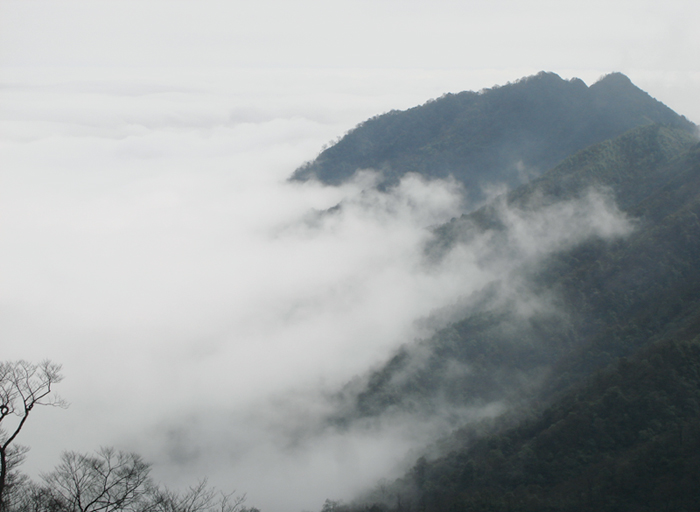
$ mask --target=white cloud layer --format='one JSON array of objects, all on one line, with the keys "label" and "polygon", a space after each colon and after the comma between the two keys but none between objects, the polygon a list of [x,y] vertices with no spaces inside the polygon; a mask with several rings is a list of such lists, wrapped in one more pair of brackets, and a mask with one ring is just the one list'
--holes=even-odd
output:
[{"label": "white cloud layer", "polygon": [[[322,385],[331,390],[385,356],[398,343],[411,337],[412,321],[460,293],[462,276],[422,271],[420,248],[429,227],[460,212],[460,194],[455,184],[407,178],[391,196],[365,191],[361,181],[338,189],[284,182],[295,164],[305,160],[337,126],[296,112],[298,96],[276,112],[244,91],[233,96],[169,79],[168,88],[134,76],[120,81],[62,81],[13,86],[4,95],[0,214],[2,273],[3,358],[37,360],[47,357],[64,364],[66,380],[59,388],[72,405],[68,411],[37,411],[23,438],[33,449],[27,468],[47,470],[63,449],[90,450],[104,443],[140,450],[167,476],[163,464],[178,460],[158,450],[172,443],[163,422],[216,422],[216,427],[204,431],[231,445],[245,444],[245,452],[281,468],[268,444],[252,444],[257,420],[244,416],[275,396],[297,388],[301,394]],[[269,482],[235,464],[213,459],[186,472],[189,481],[208,471],[214,483],[250,490],[259,505],[280,504],[283,494],[265,495]],[[320,213],[342,201],[341,212]]]},{"label": "white cloud layer", "polygon": [[[137,450],[155,463],[156,475],[180,486],[206,474],[215,485],[248,491],[252,503],[274,510],[317,508],[326,497],[343,497],[397,470],[411,448],[426,442],[450,426],[442,421],[416,423],[390,417],[378,426],[343,433],[317,429],[330,404],[323,396],[387,357],[394,348],[418,335],[414,321],[505,275],[515,262],[531,260],[591,234],[615,235],[624,231],[624,224],[614,225],[615,213],[595,195],[531,218],[522,212],[505,212],[514,254],[483,253],[485,240],[456,252],[439,267],[425,265],[422,249],[430,228],[462,212],[460,187],[450,181],[425,182],[411,174],[387,195],[372,190],[372,173],[361,174],[353,183],[337,188],[285,182],[294,165],[304,160],[338,125],[316,116],[304,96],[288,95],[287,104],[270,109],[267,98],[219,85],[207,89],[197,80],[171,76],[163,83],[135,74],[116,80],[57,80],[48,85],[34,76],[20,77],[4,96],[2,189],[0,193],[0,263],[3,269],[1,292],[4,358],[37,360],[47,357],[64,364],[66,379],[59,390],[72,404],[68,411],[37,411],[23,438],[34,449],[26,468],[47,471],[63,449],[89,451],[102,444]],[[346,104],[336,108],[332,99],[328,112],[342,119]],[[361,109],[367,97],[351,97]]]}]

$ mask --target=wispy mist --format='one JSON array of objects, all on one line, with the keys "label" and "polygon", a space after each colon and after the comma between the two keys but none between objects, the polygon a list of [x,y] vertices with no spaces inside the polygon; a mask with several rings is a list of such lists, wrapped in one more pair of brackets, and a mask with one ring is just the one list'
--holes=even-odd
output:
[{"label": "wispy mist", "polygon": [[[431,236],[425,221],[438,219],[446,212],[438,207],[453,204],[459,197],[443,182],[424,183],[411,176],[386,194],[362,186],[372,182],[361,178],[347,188],[351,192],[337,207],[312,216],[314,221],[286,227],[278,239],[305,240],[307,249],[317,243],[328,244],[337,263],[349,264],[353,250],[344,242],[365,239],[367,247],[384,246],[386,253],[370,255],[371,268],[363,265],[347,267],[353,277],[335,282],[331,294],[294,306],[295,314],[280,314],[279,337],[271,331],[261,342],[278,341],[273,352],[283,354],[280,367],[267,360],[288,387],[268,388],[265,396],[247,392],[254,400],[230,406],[231,397],[211,398],[211,403],[183,418],[182,411],[166,416],[152,431],[161,442],[156,453],[165,457],[170,478],[182,478],[196,468],[203,472],[217,467],[214,474],[232,476],[277,509],[307,507],[328,497],[349,499],[384,477],[397,476],[427,445],[467,422],[500,414],[507,408],[506,396],[489,403],[454,404],[433,395],[428,403],[411,402],[407,408],[392,408],[371,417],[353,417],[352,413],[340,424],[328,420],[343,414],[345,405],[337,393],[353,374],[361,380],[368,370],[392,355],[397,345],[408,343],[412,360],[395,379],[409,379],[425,360],[430,349],[424,345],[410,346],[416,335],[427,336],[447,320],[417,324],[412,321],[422,316],[436,319],[441,309],[453,309],[455,304],[467,304],[485,288],[497,284],[498,296],[483,308],[495,308],[508,301],[523,319],[542,312],[566,314],[541,297],[530,292],[522,276],[555,253],[595,237],[609,239],[626,235],[633,227],[606,192],[590,190],[579,198],[560,202],[531,201],[523,207],[510,207],[498,199],[495,212],[503,227],[497,231],[483,231],[469,241],[457,245],[437,266],[422,250]],[[470,366],[452,362],[444,378],[468,371]],[[298,332],[320,334],[316,342],[293,336]],[[345,399],[353,400],[353,384],[345,387]],[[242,373],[256,387],[265,384]],[[360,228],[363,234],[345,238]],[[324,336],[331,346],[322,346]],[[365,331],[359,325],[372,326]]]}]

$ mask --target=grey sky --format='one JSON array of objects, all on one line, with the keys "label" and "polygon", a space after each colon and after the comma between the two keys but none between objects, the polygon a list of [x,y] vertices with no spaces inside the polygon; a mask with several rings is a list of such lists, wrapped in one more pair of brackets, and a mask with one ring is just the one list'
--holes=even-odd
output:
[{"label": "grey sky", "polygon": [[[397,69],[410,69],[433,73],[448,70],[465,72],[434,86],[434,94],[486,86],[546,69],[568,76],[577,75],[589,83],[605,72],[621,71],[629,75],[633,81],[697,122],[700,116],[692,96],[700,84],[698,56],[700,37],[696,29],[700,8],[693,0],[580,2],[576,1],[471,1],[441,0],[429,2],[411,0],[347,1],[184,1],[4,1],[0,5],[0,63],[5,66],[191,67],[260,68],[355,70],[355,83],[366,73]],[[409,84],[393,88],[397,94],[416,88]]]},{"label": "grey sky", "polygon": [[[318,390],[331,389],[378,362],[400,343],[417,336],[413,320],[451,303],[490,278],[478,268],[465,275],[470,255],[430,273],[420,266],[420,245],[427,227],[461,212],[459,190],[452,184],[407,180],[390,197],[362,193],[361,181],[338,189],[284,184],[293,169],[360,121],[393,108],[407,108],[447,92],[488,87],[545,70],[591,82],[616,70],[692,121],[700,122],[700,33],[700,5],[693,1],[646,2],[270,1],[0,1],[0,345],[5,359],[51,359],[65,365],[61,394],[72,404],[68,410],[36,411],[21,441],[33,447],[25,468],[35,475],[54,466],[62,449],[92,450],[102,444],[137,450],[155,463],[155,475],[174,483],[192,482],[206,473],[215,484],[249,492],[250,502],[269,510],[319,508],[326,497],[341,497],[399,468],[409,448],[435,434],[441,425],[390,426],[345,437],[330,433],[292,450],[272,435],[281,424],[303,425],[324,413]],[[347,205],[342,215],[311,223],[312,213],[342,201]]]}]

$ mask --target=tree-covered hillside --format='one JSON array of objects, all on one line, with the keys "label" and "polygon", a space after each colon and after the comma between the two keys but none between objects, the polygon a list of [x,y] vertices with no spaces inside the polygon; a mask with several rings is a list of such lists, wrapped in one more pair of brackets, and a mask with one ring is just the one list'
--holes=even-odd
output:
[{"label": "tree-covered hillside", "polygon": [[[443,258],[449,251],[485,238],[490,246],[485,257],[494,259],[517,243],[505,217],[511,210],[530,212],[534,223],[540,210],[583,196],[591,190],[608,190],[632,222],[633,231],[625,237],[612,240],[590,237],[562,251],[555,250],[532,262],[515,258],[506,275],[499,275],[471,297],[455,320],[427,340],[405,346],[383,367],[371,374],[363,388],[355,391],[354,407],[344,409],[342,422],[354,417],[378,415],[393,409],[424,407],[426,414],[435,413],[434,407],[476,405],[497,401],[515,402],[532,398],[535,389],[557,390],[574,382],[618,357],[630,354],[667,328],[670,322],[682,317],[700,292],[700,226],[692,221],[700,194],[700,151],[694,138],[685,131],[651,124],[580,152],[540,178],[486,206],[436,229],[436,236],[428,257]],[[524,316],[519,310],[524,302],[546,304]],[[518,294],[509,289],[514,281],[520,289]]]},{"label": "tree-covered hillside", "polygon": [[464,184],[472,198],[481,199],[483,188],[499,184],[518,185],[551,168],[568,156],[592,144],[617,136],[634,127],[651,123],[662,123],[692,130],[692,124],[632,84],[628,78],[618,73],[608,75],[589,88],[578,78],[567,82],[554,73],[542,73],[510,84],[482,91],[450,94],[406,111],[393,111],[365,121],[312,161],[296,170],[292,178],[298,180],[316,178],[325,183],[338,184],[347,180],[359,169],[374,169],[382,172],[384,184],[393,184],[406,172],[417,172],[425,176],[443,178],[451,175]]},{"label": "tree-covered hillside", "polygon": [[425,341],[406,345],[390,362],[370,375],[339,422],[405,410],[427,415],[496,403],[506,406],[507,413],[496,420],[468,425],[438,445],[440,457],[420,460],[404,478],[381,488],[354,508],[390,510],[577,510],[693,510],[698,503],[700,420],[700,143],[686,130],[651,124],[583,150],[535,180],[484,207],[436,229],[436,239],[428,252],[430,258],[445,258],[453,250],[485,238],[499,251],[514,243],[508,211],[536,212],[558,204],[567,204],[596,190],[616,203],[633,227],[627,235],[610,239],[593,236],[517,268],[518,285],[527,291],[526,299],[547,306],[522,315],[520,296],[502,293],[502,284],[495,281],[469,300],[460,317]]},{"label": "tree-covered hillside", "polygon": [[532,415],[515,427],[498,429],[489,436],[478,437],[472,428],[460,431],[454,437],[462,442],[461,447],[436,460],[420,459],[406,476],[392,485],[379,488],[350,510],[499,511],[655,511],[662,510],[695,511],[700,499],[700,333],[697,322],[694,330],[678,337],[666,337],[629,359],[623,358],[588,379],[585,385],[568,394],[538,415]]}]

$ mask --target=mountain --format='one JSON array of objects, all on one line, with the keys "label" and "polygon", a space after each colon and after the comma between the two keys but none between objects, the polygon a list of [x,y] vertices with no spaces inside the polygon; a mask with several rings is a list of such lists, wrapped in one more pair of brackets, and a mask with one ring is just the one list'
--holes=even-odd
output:
[{"label": "mountain", "polygon": [[[496,279],[464,303],[452,321],[429,339],[407,344],[384,366],[370,373],[360,389],[352,389],[352,404],[333,420],[341,426],[362,418],[407,411],[422,418],[453,412],[463,424],[394,484],[382,486],[347,510],[465,510],[476,511],[693,510],[700,501],[697,483],[700,479],[700,354],[700,143],[686,129],[655,124],[642,126],[574,154],[542,176],[473,212],[438,227],[425,257],[438,261],[454,250],[484,240],[496,245],[489,257],[514,245],[511,212],[526,212],[525,221],[537,223],[538,213],[559,205],[571,205],[594,193],[620,208],[618,217],[630,222],[630,231],[617,237],[588,236],[514,268],[519,289],[525,289],[528,303],[547,305],[523,315],[521,300]],[[465,421],[459,410],[477,410],[490,404],[500,404],[505,412],[494,420]]]},{"label": "mountain", "polygon": [[465,185],[470,197],[475,200],[484,199],[484,189],[504,184],[515,187],[551,168],[572,154],[591,145],[619,135],[632,128],[651,123],[660,123],[693,131],[694,125],[632,84],[626,76],[616,72],[606,76],[589,88],[580,79],[564,80],[554,73],[541,73],[513,83],[481,91],[450,94],[406,111],[392,111],[363,122],[313,160],[295,171],[292,180],[317,179],[328,184],[340,184],[350,179],[359,168],[381,170],[383,186],[392,185],[408,172],[416,172],[431,178],[454,177]]},{"label": "mountain", "polygon": [[418,172],[429,178],[455,175],[478,200],[483,185],[508,184],[512,190],[435,229],[424,253],[425,265],[457,264],[477,282],[456,305],[435,313],[424,322],[435,327],[433,336],[406,343],[385,363],[348,384],[336,397],[339,406],[327,422],[337,429],[382,423],[382,419],[441,423],[453,432],[424,450],[424,454],[402,478],[381,485],[349,506],[329,501],[323,510],[421,511],[615,511],[694,510],[700,502],[700,434],[700,147],[696,127],[635,87],[624,75],[611,74],[592,86],[542,73],[511,84],[478,93],[453,94],[404,112],[393,112],[368,120],[294,174],[294,179],[316,178],[329,183],[342,183],[359,168],[382,169],[387,190],[404,172]]}]

